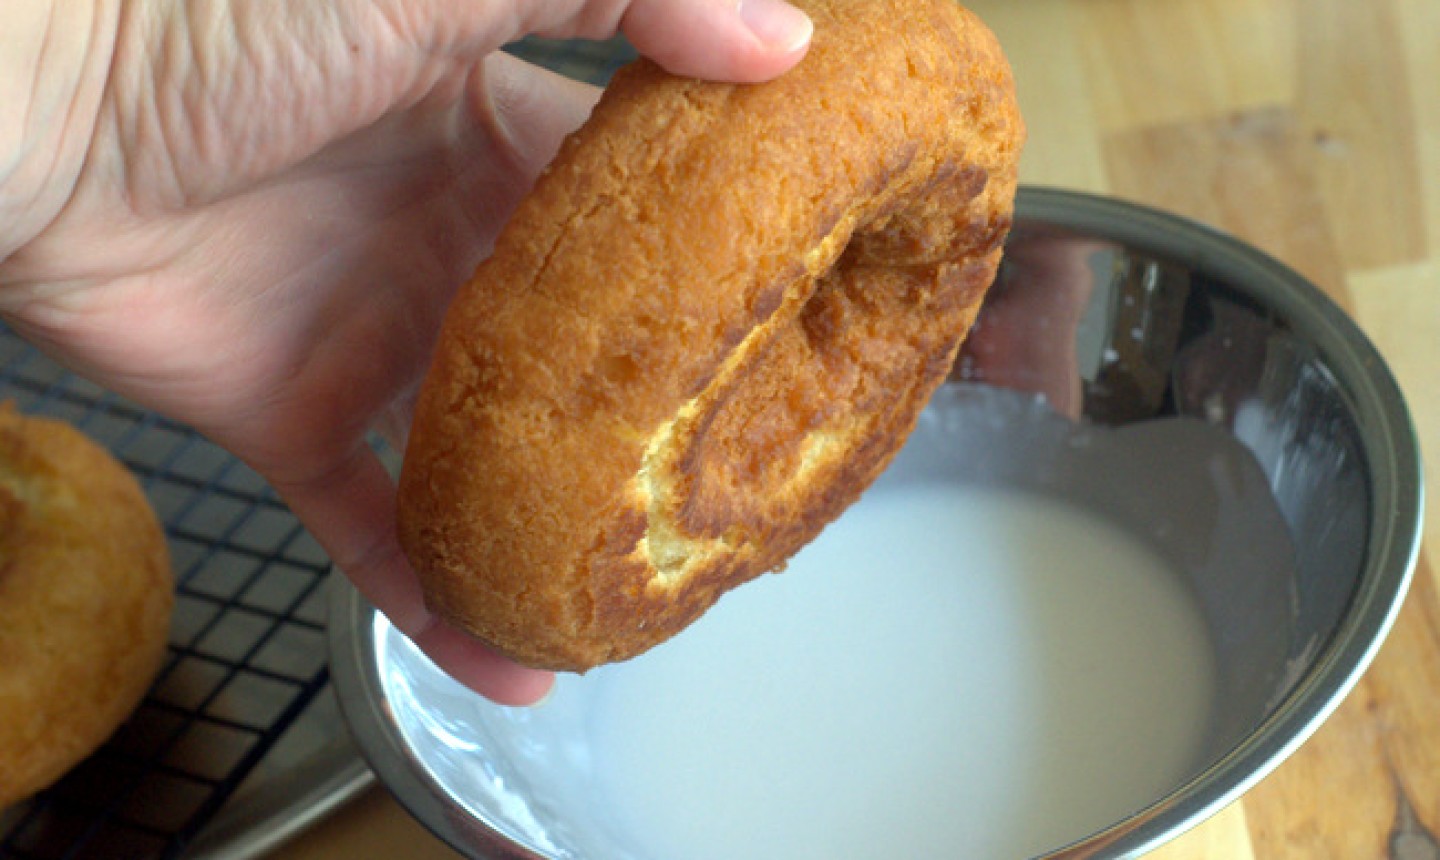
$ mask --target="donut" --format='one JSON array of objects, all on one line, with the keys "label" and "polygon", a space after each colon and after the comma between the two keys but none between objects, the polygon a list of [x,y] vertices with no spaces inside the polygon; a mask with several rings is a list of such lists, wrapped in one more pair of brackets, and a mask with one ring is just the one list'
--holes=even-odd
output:
[{"label": "donut", "polygon": [[731,588],[777,568],[852,503],[889,463],[952,362],[996,270],[1012,214],[1023,129],[1008,65],[995,38],[974,15],[949,0],[815,0],[800,3],[816,24],[812,45],[798,67],[767,84],[737,85],[684,79],[643,59],[620,70],[585,124],[566,140],[445,315],[433,360],[421,387],[398,486],[398,536],[433,611],[519,663],[577,672],[637,655],[685,628]]},{"label": "donut", "polygon": [[63,421],[23,416],[7,403],[0,407],[0,810],[48,786],[97,749],[135,709],[165,657],[173,595],[167,543],[151,507],[131,473],[108,452]]}]

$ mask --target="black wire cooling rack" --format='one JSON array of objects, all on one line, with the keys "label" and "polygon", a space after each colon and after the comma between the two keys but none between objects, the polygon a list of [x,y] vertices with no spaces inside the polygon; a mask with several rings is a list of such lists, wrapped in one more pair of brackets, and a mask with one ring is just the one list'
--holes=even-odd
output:
[{"label": "black wire cooling rack", "polygon": [[139,478],[166,529],[177,586],[168,660],[140,708],[110,742],[51,789],[0,817],[0,858],[116,858],[176,856],[328,681],[321,586],[329,572],[324,554],[258,474],[194,432],[141,409],[63,370],[7,331],[0,331],[0,396],[14,401],[22,412],[65,419],[111,450]]},{"label": "black wire cooling rack", "polygon": [[[65,419],[107,447],[137,475],[166,528],[177,586],[169,659],[144,702],[110,742],[51,789],[0,815],[0,860],[118,860],[179,857],[328,684],[323,585],[330,567],[323,552],[259,475],[188,428],[158,417],[62,369],[0,326],[0,399],[12,399],[22,412]],[[601,85],[635,53],[622,39],[593,43],[531,39],[506,48],[515,55],[578,80]]]}]

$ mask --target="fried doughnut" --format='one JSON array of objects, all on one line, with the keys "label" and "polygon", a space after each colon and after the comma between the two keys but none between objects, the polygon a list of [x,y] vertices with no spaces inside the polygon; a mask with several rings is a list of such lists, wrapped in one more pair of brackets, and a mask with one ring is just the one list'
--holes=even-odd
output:
[{"label": "fried doughnut", "polygon": [[558,670],[580,670],[639,654],[690,624],[727,590],[782,564],[861,494],[891,459],[949,367],[992,279],[1011,220],[1022,129],[1009,68],[994,37],[972,14],[948,0],[815,0],[801,3],[816,25],[810,52],[796,69],[765,85],[729,85],[678,78],[643,60],[620,71],[585,125],[568,139],[447,314],[434,360],[422,387],[399,486],[400,539],[436,613],[521,663]]},{"label": "fried doughnut", "polygon": [[46,787],[99,747],[137,706],[165,655],[173,596],[167,545],[150,505],[132,475],[104,449],[64,422],[21,415],[8,403],[0,408],[0,809]]}]

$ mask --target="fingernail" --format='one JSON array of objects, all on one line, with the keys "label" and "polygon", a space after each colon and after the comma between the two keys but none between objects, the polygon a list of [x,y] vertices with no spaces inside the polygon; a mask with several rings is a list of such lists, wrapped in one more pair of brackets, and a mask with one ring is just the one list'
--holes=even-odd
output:
[{"label": "fingernail", "polygon": [[814,26],[806,14],[783,0],[739,0],[737,10],[741,19],[756,38],[768,47],[787,52],[798,49],[810,39]]}]

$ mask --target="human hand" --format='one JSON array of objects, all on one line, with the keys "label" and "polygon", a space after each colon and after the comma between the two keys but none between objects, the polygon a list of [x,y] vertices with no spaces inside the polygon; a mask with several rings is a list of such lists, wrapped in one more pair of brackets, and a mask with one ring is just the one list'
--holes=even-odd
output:
[{"label": "human hand", "polygon": [[242,458],[266,478],[359,589],[448,673],[496,701],[527,704],[543,695],[552,678],[509,662],[431,616],[395,539],[394,483],[364,439],[377,426],[401,437],[445,308],[563,137],[587,116],[596,91],[524,64],[497,49],[526,33],[602,39],[622,30],[638,50],[678,73],[748,82],[778,75],[802,56],[810,29],[804,17],[772,0],[339,0],[317,4],[270,0],[20,0],[0,38],[0,313],[15,329],[70,367],[126,397],[195,427]]}]

